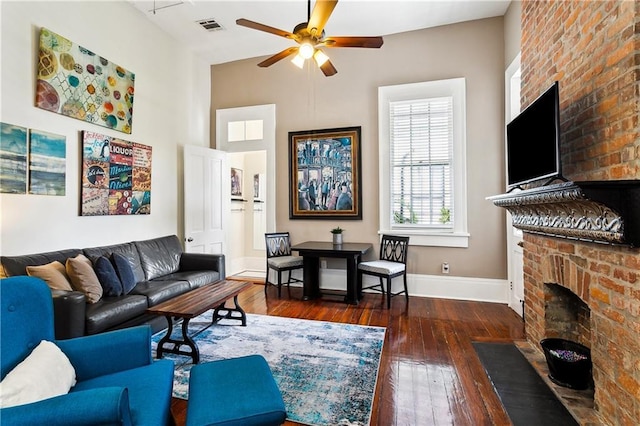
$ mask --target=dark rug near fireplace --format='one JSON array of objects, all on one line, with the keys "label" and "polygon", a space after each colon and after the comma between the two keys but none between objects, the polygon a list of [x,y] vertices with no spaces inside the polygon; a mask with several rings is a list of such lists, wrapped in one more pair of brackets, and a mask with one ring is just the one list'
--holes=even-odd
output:
[{"label": "dark rug near fireplace", "polygon": [[578,424],[515,345],[508,343],[495,343],[473,342],[474,347],[485,370],[514,426],[545,425],[558,425],[569,426]]}]

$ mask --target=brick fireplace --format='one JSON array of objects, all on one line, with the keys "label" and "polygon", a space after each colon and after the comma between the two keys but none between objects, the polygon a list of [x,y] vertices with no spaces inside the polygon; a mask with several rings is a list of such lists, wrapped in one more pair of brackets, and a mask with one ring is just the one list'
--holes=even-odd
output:
[{"label": "brick fireplace", "polygon": [[[638,118],[640,110],[640,1],[526,1],[522,2],[522,105],[527,106],[555,80],[560,81],[561,157],[564,177],[572,181],[640,180],[640,132]],[[536,346],[544,337],[561,337],[576,341],[590,348],[593,362],[594,407],[603,423],[613,425],[637,425],[640,418],[640,250],[629,246],[586,242],[524,232],[525,311],[527,339]]]}]

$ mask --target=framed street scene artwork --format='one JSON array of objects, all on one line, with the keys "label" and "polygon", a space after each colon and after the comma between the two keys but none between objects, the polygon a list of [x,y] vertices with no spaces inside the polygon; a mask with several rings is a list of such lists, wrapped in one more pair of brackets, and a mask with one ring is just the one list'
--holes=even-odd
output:
[{"label": "framed street scene artwork", "polygon": [[362,219],[361,200],[361,173],[360,169],[361,159],[361,126],[330,129],[289,132],[290,192],[290,219]]}]

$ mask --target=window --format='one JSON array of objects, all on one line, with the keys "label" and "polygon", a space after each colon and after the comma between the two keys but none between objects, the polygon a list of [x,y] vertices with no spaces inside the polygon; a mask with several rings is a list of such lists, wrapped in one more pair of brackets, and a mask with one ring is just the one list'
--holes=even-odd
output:
[{"label": "window", "polygon": [[425,245],[459,247],[468,247],[466,216],[465,109],[465,79],[460,78],[447,80],[383,87],[379,87],[380,187],[380,233],[411,235],[412,245]]},{"label": "window", "polygon": [[263,140],[263,120],[248,120],[246,121],[230,121],[227,123],[228,127],[228,141],[231,142],[258,140]]}]

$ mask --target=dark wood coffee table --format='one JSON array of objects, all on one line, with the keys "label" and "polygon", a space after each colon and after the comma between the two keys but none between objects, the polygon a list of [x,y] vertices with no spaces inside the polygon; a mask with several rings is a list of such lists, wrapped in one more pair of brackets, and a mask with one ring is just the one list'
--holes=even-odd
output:
[{"label": "dark wood coffee table", "polygon": [[[251,286],[252,282],[224,280],[219,282],[209,284],[178,296],[147,309],[147,313],[166,316],[168,325],[167,334],[157,343],[156,358],[162,358],[163,353],[170,353],[191,356],[195,365],[199,362],[199,350],[192,337],[198,334],[222,319],[232,319],[241,321],[241,326],[246,326],[246,315],[238,303],[237,296]],[[191,336],[188,335],[188,325],[191,319],[211,309],[214,310],[211,323]],[[182,318],[182,340],[172,339],[173,318]],[[234,307],[226,307],[225,302],[233,297]],[[189,346],[191,351],[181,350],[183,345]],[[172,347],[164,347],[172,344]]]}]

